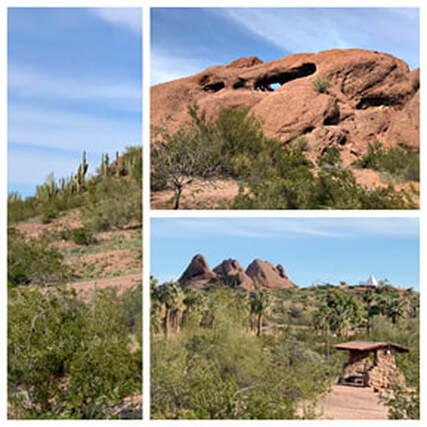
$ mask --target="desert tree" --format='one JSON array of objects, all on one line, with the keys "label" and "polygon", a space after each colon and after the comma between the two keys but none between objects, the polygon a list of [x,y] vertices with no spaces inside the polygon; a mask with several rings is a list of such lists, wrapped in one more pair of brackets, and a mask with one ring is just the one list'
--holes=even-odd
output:
[{"label": "desert tree", "polygon": [[214,131],[207,118],[205,112],[199,113],[199,107],[195,105],[189,108],[189,113],[192,118],[192,124],[186,127],[182,127],[176,132],[172,134],[164,127],[155,129],[155,140],[152,146],[151,153],[151,162],[152,172],[164,178],[172,187],[174,194],[174,209],[179,209],[181,197],[184,188],[193,183],[195,178],[208,178],[213,176],[220,166],[220,159],[217,148],[213,142],[214,135]]},{"label": "desert tree", "polygon": [[265,290],[258,290],[251,294],[250,303],[251,312],[256,318],[257,330],[256,335],[260,336],[262,332],[262,324],[264,315],[268,312],[271,304],[271,299],[269,293]]}]

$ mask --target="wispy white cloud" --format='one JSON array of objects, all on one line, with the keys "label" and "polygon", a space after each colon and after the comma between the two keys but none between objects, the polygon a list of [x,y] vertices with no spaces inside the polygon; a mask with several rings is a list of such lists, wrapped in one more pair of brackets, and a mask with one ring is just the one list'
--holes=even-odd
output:
[{"label": "wispy white cloud", "polygon": [[298,219],[274,219],[270,218],[264,219],[253,219],[241,218],[239,219],[163,219],[159,220],[153,219],[152,233],[154,238],[175,238],[184,239],[190,236],[197,238],[208,238],[213,235],[220,236],[262,239],[279,239],[283,237],[320,237],[336,239],[355,238],[364,235],[388,236],[393,237],[418,236],[418,222],[414,219],[385,218],[377,219],[373,218],[365,219],[354,218],[346,219],[331,218],[319,219],[314,218]]},{"label": "wispy white cloud", "polygon": [[192,75],[202,71],[207,65],[203,60],[195,58],[191,58],[173,55],[172,52],[163,52],[158,49],[152,52],[150,60],[151,62],[151,84],[153,85],[174,80]]},{"label": "wispy white cloud", "polygon": [[261,38],[281,49],[293,52],[315,52],[335,48],[360,48],[380,50],[386,51],[402,58],[409,58],[412,66],[417,65],[418,59],[417,21],[418,9],[406,9],[384,8],[378,14],[379,9],[360,8],[352,9],[333,9],[325,8],[303,9],[289,8],[271,9],[245,8],[239,9],[225,8],[224,13],[237,23]]},{"label": "wispy white cloud", "polygon": [[[22,148],[9,148],[8,153],[8,181],[17,184],[43,183],[50,171],[55,171],[56,178],[65,177],[76,171],[80,160],[78,155],[75,156],[55,153],[38,152],[35,150],[26,150]],[[43,167],[35,167],[35,165],[43,165]]]},{"label": "wispy white cloud", "polygon": [[45,147],[66,149],[79,152],[87,150],[94,153],[113,152],[120,147],[128,145],[141,145],[140,126],[138,122],[132,121],[125,121],[113,118],[94,116],[88,114],[31,107],[25,107],[11,103],[8,110],[8,140],[15,143]]},{"label": "wispy white cloud", "polygon": [[90,11],[99,18],[113,25],[130,30],[140,35],[142,32],[142,8],[91,8]]},{"label": "wispy white cloud", "polygon": [[21,67],[13,64],[9,64],[8,83],[9,89],[14,96],[29,99],[34,101],[35,99],[69,101],[93,101],[108,105],[116,110],[127,112],[137,112],[141,111],[141,104],[142,88],[136,84],[125,81],[112,81],[94,80],[90,81],[79,78],[75,78],[60,76]]}]

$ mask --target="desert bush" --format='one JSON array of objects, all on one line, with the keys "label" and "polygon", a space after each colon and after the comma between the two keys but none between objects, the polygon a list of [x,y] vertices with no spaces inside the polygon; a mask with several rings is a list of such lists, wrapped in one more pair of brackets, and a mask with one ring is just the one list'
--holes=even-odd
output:
[{"label": "desert bush", "polygon": [[317,77],[312,83],[314,88],[319,92],[321,93],[325,93],[330,86],[331,84],[329,81],[320,77]]},{"label": "desert bush", "polygon": [[390,392],[380,397],[382,401],[388,408],[388,419],[403,419],[420,420],[420,392],[419,388],[411,390],[400,386],[395,386]]},{"label": "desert bush", "polygon": [[301,150],[289,148],[281,151],[274,160],[274,165],[263,168],[260,164],[258,169],[254,169],[254,175],[243,185],[239,193],[232,202],[231,207],[235,209],[373,209],[405,209],[413,206],[412,201],[406,193],[396,191],[390,186],[386,188],[380,187],[369,190],[358,184],[351,170],[340,167],[339,151],[330,149],[319,160],[320,169],[316,177],[311,170],[313,166],[306,158]]},{"label": "desert bush", "polygon": [[[250,298],[245,294],[219,286],[205,293],[210,321],[200,323],[198,327],[193,323],[189,326],[185,325],[179,334],[172,339],[152,339],[151,344],[151,411],[153,418],[184,419],[270,419],[307,418],[312,417],[317,397],[329,387],[331,377],[329,366],[325,364],[322,356],[315,352],[289,332],[280,337],[257,336],[249,331]],[[298,415],[296,411],[298,404],[303,402],[311,409]]]},{"label": "desert bush", "polygon": [[57,249],[48,246],[48,242],[42,239],[36,239],[26,240],[24,236],[12,227],[8,228],[8,252],[7,256],[8,268],[8,287],[15,287],[25,285],[49,285],[64,282],[70,275],[69,269],[63,261],[63,257]]},{"label": "desert bush", "polygon": [[50,223],[59,216],[59,214],[58,210],[51,206],[46,206],[42,211],[42,216],[41,220],[43,224],[48,224]]},{"label": "desert bush", "polygon": [[126,318],[121,302],[113,290],[104,290],[98,293],[95,307],[81,302],[74,294],[64,290],[58,289],[54,292],[43,293],[36,290],[26,290],[12,291],[9,296],[8,323],[8,389],[10,408],[10,418],[45,419],[53,418],[74,419],[89,419],[116,417],[121,416],[113,410],[123,404],[125,397],[141,391],[141,364],[140,355],[131,351]]},{"label": "desert bush", "polygon": [[35,216],[39,214],[34,197],[29,197],[23,201],[21,197],[18,193],[10,193],[8,196],[7,212],[8,218],[8,224],[11,225],[15,224],[27,219]]},{"label": "desert bush", "polygon": [[107,177],[88,188],[87,202],[82,209],[82,218],[85,225],[89,230],[98,231],[104,231],[114,227],[119,228],[123,227],[133,220],[141,221],[142,217],[142,189],[140,185],[133,180],[129,180],[125,178]]},{"label": "desert bush", "polygon": [[79,245],[88,245],[97,243],[97,240],[93,232],[86,227],[79,227],[77,228],[73,228],[70,232],[70,237],[73,242]]},{"label": "desert bush", "polygon": [[420,160],[419,153],[415,152],[405,145],[402,145],[398,147],[384,148],[380,142],[376,141],[375,143],[369,144],[367,153],[353,164],[361,168],[366,168],[390,174],[395,179],[399,181],[419,181],[420,177]]}]

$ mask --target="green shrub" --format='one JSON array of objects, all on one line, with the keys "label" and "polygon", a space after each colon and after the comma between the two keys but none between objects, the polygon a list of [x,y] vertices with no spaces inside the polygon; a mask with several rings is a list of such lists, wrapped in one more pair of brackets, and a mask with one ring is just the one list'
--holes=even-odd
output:
[{"label": "green shrub", "polygon": [[95,231],[104,231],[113,228],[122,228],[133,220],[141,222],[142,218],[142,188],[140,184],[133,180],[125,178],[108,177],[88,187],[88,199],[82,210],[83,221],[87,229]]},{"label": "green shrub", "polygon": [[50,285],[64,282],[70,275],[69,269],[63,261],[63,257],[57,249],[48,246],[48,242],[42,239],[36,240],[37,239],[26,240],[24,236],[13,228],[8,228],[8,252],[7,256],[8,266],[8,287],[15,287],[25,285]]},{"label": "green shrub", "polygon": [[321,93],[325,93],[330,86],[331,84],[329,81],[320,77],[317,77],[312,83],[314,88],[319,92]]},{"label": "green shrub", "polygon": [[94,308],[82,302],[72,293],[58,289],[54,292],[40,292],[36,290],[22,290],[11,292],[9,296],[8,321],[8,383],[9,417],[27,419],[92,419],[119,418],[121,411],[116,409],[123,406],[126,397],[136,393],[141,393],[141,351],[132,352],[128,332],[128,327],[123,307],[116,293],[110,289],[99,291]]},{"label": "green shrub", "polygon": [[360,159],[355,161],[353,165],[363,168],[372,169],[381,172],[385,172],[389,174],[398,181],[419,181],[420,177],[420,162],[419,153],[415,152],[405,145],[389,148],[383,148],[383,145],[377,140],[374,144],[369,144],[367,154],[363,155]]},{"label": "green shrub", "polygon": [[49,207],[44,208],[42,212],[42,223],[44,224],[48,224],[52,222],[53,220],[57,218],[59,214],[58,210],[52,207],[48,206]]},{"label": "green shrub", "polygon": [[[308,418],[313,417],[317,398],[328,389],[332,376],[336,371],[329,363],[325,363],[323,357],[313,350],[311,343],[305,343],[289,331],[280,336],[256,335],[249,331],[251,299],[248,294],[214,285],[211,291],[200,293],[188,291],[185,305],[191,303],[192,315],[204,308],[210,319],[197,322],[185,322],[182,330],[171,339],[152,339],[151,344],[151,417],[158,419],[269,419]],[[152,281],[152,320],[163,314],[157,305],[157,283]],[[297,409],[303,401],[306,409],[297,414]],[[204,303],[194,303],[199,297],[203,297]],[[180,304],[176,298],[174,304]],[[171,312],[175,310],[172,304]]]},{"label": "green shrub", "polygon": [[[228,202],[224,207],[236,209],[404,209],[416,207],[409,193],[403,190],[397,193],[392,187],[367,189],[358,184],[351,170],[342,166],[339,149],[331,146],[318,160],[319,172],[313,173],[313,164],[305,155],[308,145],[308,139],[302,135],[291,138],[284,142],[274,138],[266,137],[262,129],[262,122],[248,112],[248,108],[220,109],[217,118],[208,118],[205,111],[200,111],[196,104],[189,109],[190,121],[171,136],[165,129],[159,129],[152,147],[152,188],[164,189],[167,183],[174,189],[175,209],[179,209],[179,203],[183,188],[198,178],[232,177],[241,183],[241,190],[232,202]],[[387,156],[387,171],[396,170],[397,156],[394,152]],[[414,166],[419,164],[412,159],[406,173],[415,173]]]},{"label": "green shrub", "polygon": [[166,189],[168,184],[168,179],[166,175],[167,174],[163,174],[160,172],[153,171],[151,172],[150,181],[150,185],[151,191],[161,191]]},{"label": "green shrub", "polygon": [[71,230],[70,235],[71,240],[75,243],[79,245],[88,245],[93,244],[97,242],[97,240],[95,236],[92,231],[85,227],[79,227]]}]

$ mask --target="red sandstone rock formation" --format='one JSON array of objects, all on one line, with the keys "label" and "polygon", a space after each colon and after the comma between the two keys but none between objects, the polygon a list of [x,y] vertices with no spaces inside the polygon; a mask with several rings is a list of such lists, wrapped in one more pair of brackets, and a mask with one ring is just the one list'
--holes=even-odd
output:
[{"label": "red sandstone rock formation", "polygon": [[224,261],[213,269],[219,279],[224,283],[228,285],[233,288],[240,288],[249,291],[255,291],[255,285],[253,281],[246,273],[237,260],[229,259]]},{"label": "red sandstone rock formation", "polygon": [[[293,55],[265,63],[255,57],[238,59],[225,66],[213,66],[193,76],[154,86],[151,90],[151,124],[155,127],[161,125],[168,115],[176,119],[168,124],[172,132],[188,120],[187,107],[195,102],[209,114],[215,114],[220,107],[231,108],[246,106],[256,115],[264,121],[264,129],[268,135],[277,137],[284,141],[293,136],[304,134],[308,140],[308,157],[315,158],[328,147],[335,146],[340,149],[344,165],[348,166],[355,158],[366,152],[368,143],[378,140],[388,147],[404,143],[418,151],[419,146],[419,70],[410,71],[406,63],[390,55],[374,51],[352,49],[348,50],[330,50],[315,54],[305,53]],[[324,93],[317,90],[312,84],[318,77],[331,83]],[[282,86],[274,91],[266,91],[268,84],[278,83]]]},{"label": "red sandstone rock formation", "polygon": [[283,268],[280,264],[276,267],[275,267],[269,262],[258,259],[256,259],[247,267],[246,274],[251,277],[257,289],[262,288],[274,289],[293,288],[297,286],[292,282],[287,276]]},{"label": "red sandstone rock formation", "polygon": [[257,259],[253,261],[245,271],[237,260],[231,259],[225,260],[211,271],[210,267],[203,255],[197,254],[192,260],[178,281],[183,288],[191,287],[197,289],[203,289],[212,284],[221,282],[233,288],[239,288],[251,292],[261,288],[274,289],[297,287],[287,276],[284,269],[280,264],[276,268],[268,262]]},{"label": "red sandstone rock formation", "polygon": [[204,256],[200,254],[196,254],[193,258],[187,268],[181,276],[178,281],[182,288],[191,287],[198,289],[203,289],[208,284],[217,280],[216,274],[211,270]]}]

